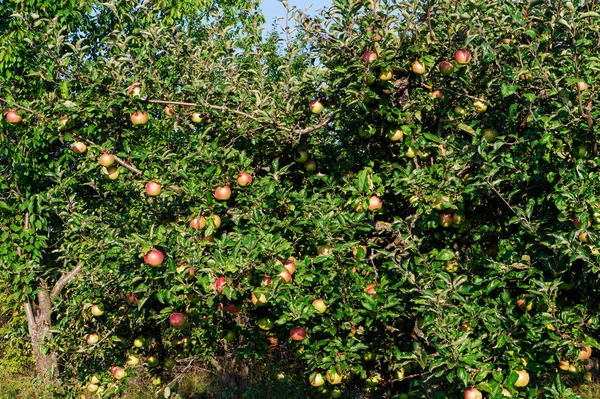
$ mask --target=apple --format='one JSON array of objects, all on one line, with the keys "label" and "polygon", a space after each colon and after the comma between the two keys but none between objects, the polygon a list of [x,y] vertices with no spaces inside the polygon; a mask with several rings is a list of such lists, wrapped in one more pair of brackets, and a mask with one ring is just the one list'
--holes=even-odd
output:
[{"label": "apple", "polygon": [[128,87],[127,92],[128,95],[135,97],[139,97],[141,92],[141,88],[137,83]]},{"label": "apple", "polygon": [[219,277],[215,282],[215,288],[218,293],[222,295],[224,294],[223,288],[227,285],[227,281],[225,277]]},{"label": "apple", "polygon": [[365,63],[369,63],[378,59],[378,58],[377,54],[373,51],[367,51],[363,54],[362,58]]},{"label": "apple", "polygon": [[18,115],[16,111],[12,109],[8,109],[4,114],[4,118],[8,123],[17,124],[21,122],[23,118],[19,115]]},{"label": "apple", "polygon": [[175,360],[171,358],[166,358],[163,363],[164,367],[168,370],[172,370],[176,364],[176,362]]},{"label": "apple", "polygon": [[130,293],[126,293],[126,301],[127,303],[137,305],[138,301],[138,299],[136,295],[131,295]]},{"label": "apple", "polygon": [[465,219],[465,217],[463,213],[459,211],[458,211],[453,214],[452,215],[452,223],[454,227],[460,227],[463,223]]},{"label": "apple", "polygon": [[111,372],[114,377],[118,380],[119,380],[125,377],[126,375],[126,374],[125,370],[121,367],[113,367],[115,366],[111,367]]},{"label": "apple", "polygon": [[305,339],[306,337],[306,329],[303,327],[295,327],[297,328],[292,328],[290,332],[290,336],[293,340],[297,341],[301,341]]},{"label": "apple", "polygon": [[90,392],[96,392],[99,388],[100,387],[96,384],[91,383],[87,385],[86,389]]},{"label": "apple", "polygon": [[161,190],[161,185],[158,183],[151,181],[149,181],[145,186],[145,190],[147,195],[150,196],[156,196],[160,194]]},{"label": "apple", "polygon": [[191,118],[192,122],[197,123],[198,123],[202,122],[202,118],[200,113],[195,112],[191,114]]},{"label": "apple", "polygon": [[136,111],[131,117],[131,121],[134,125],[138,125],[145,124],[148,122],[148,114],[145,113],[140,111]]},{"label": "apple", "polygon": [[232,330],[228,330],[224,335],[223,337],[226,341],[231,343],[232,342],[237,338],[237,334]]},{"label": "apple", "polygon": [[465,49],[461,50],[458,50],[455,54],[455,59],[458,64],[467,64],[470,62],[471,58],[471,54],[469,50],[463,50]]},{"label": "apple", "polygon": [[518,307],[524,311],[530,311],[532,308],[533,304],[530,300],[528,303],[525,298],[521,298],[516,301],[517,308]]},{"label": "apple", "polygon": [[187,318],[185,314],[179,312],[175,312],[170,315],[169,320],[170,324],[177,329],[181,329],[185,328],[188,324],[187,322]]},{"label": "apple", "polygon": [[375,374],[366,379],[366,384],[369,386],[374,387],[378,386],[381,380],[381,376],[379,373],[375,373]]},{"label": "apple", "polygon": [[73,151],[78,154],[83,153],[87,150],[87,146],[82,142],[76,142],[71,145]]},{"label": "apple", "polygon": [[206,223],[206,218],[202,216],[198,216],[196,217],[191,219],[189,223],[191,228],[194,229],[202,229],[205,227]]},{"label": "apple", "polygon": [[152,266],[160,266],[163,261],[164,257],[163,253],[158,250],[155,249],[148,251],[144,257],[144,262]]},{"label": "apple", "polygon": [[589,241],[589,237],[587,232],[585,230],[578,235],[579,240],[583,243],[588,243]]},{"label": "apple", "polygon": [[454,69],[454,65],[450,62],[446,61],[442,61],[438,66],[439,69],[441,73],[445,75],[449,75],[453,73]]},{"label": "apple", "polygon": [[416,74],[421,75],[425,73],[425,68],[424,64],[419,61],[415,61],[412,66],[412,71]]},{"label": "apple", "polygon": [[166,116],[169,117],[173,116],[175,113],[174,109],[167,105],[167,106],[164,107],[164,110],[163,110]]},{"label": "apple", "polygon": [[386,69],[388,70],[383,70],[380,72],[379,79],[383,81],[388,81],[392,79],[393,77],[393,71],[390,69]]},{"label": "apple", "polygon": [[292,276],[290,272],[287,269],[282,271],[279,274],[280,278],[280,282],[285,283],[290,283],[292,280]]},{"label": "apple", "polygon": [[323,104],[317,99],[313,99],[315,100],[311,100],[308,105],[309,107],[310,112],[315,113],[313,114],[318,114],[322,112],[324,108]]},{"label": "apple", "polygon": [[244,171],[243,171],[238,174],[237,181],[238,184],[243,187],[248,185],[252,183],[253,179],[251,175],[248,173]]},{"label": "apple", "polygon": [[99,157],[98,161],[101,166],[107,167],[113,165],[115,161],[115,159],[114,155],[108,153],[104,153]]},{"label": "apple", "polygon": [[159,365],[159,361],[155,356],[151,355],[146,358],[146,365],[149,367],[155,367]]},{"label": "apple", "polygon": [[558,364],[558,368],[564,371],[568,371],[570,367],[570,365],[569,361],[565,360],[560,360]]},{"label": "apple", "polygon": [[296,162],[300,163],[304,163],[308,161],[309,157],[308,151],[300,150],[298,152],[298,157],[296,158]]},{"label": "apple", "polygon": [[440,210],[445,209],[447,208],[442,204],[449,202],[450,202],[450,198],[446,196],[440,196],[433,201],[433,206],[436,210]]},{"label": "apple", "polygon": [[292,258],[290,258],[284,262],[283,265],[285,268],[285,269],[289,271],[292,276],[295,272],[296,268],[295,260]]},{"label": "apple", "polygon": [[140,361],[138,357],[135,355],[129,354],[131,355],[128,355],[126,363],[130,366],[136,366],[138,365]]},{"label": "apple", "polygon": [[331,391],[331,398],[341,398],[342,396],[342,391],[336,388]]},{"label": "apple", "polygon": [[317,166],[316,162],[314,160],[310,160],[310,161],[305,162],[303,166],[304,166],[304,169],[308,172],[313,172],[316,170]]},{"label": "apple", "polygon": [[353,257],[354,259],[359,260],[363,260],[367,253],[367,247],[364,245],[360,245],[360,250],[361,248],[363,252],[361,254],[359,251],[359,247],[355,246],[352,251]]},{"label": "apple", "polygon": [[261,282],[261,285],[266,286],[272,285],[272,279],[268,276],[264,276]]},{"label": "apple", "polygon": [[442,227],[447,227],[451,226],[453,222],[453,218],[452,214],[444,214],[440,216],[440,222],[439,222]]},{"label": "apple", "polygon": [[103,304],[93,304],[91,308],[91,311],[92,315],[97,316],[101,316],[104,312],[104,308]]},{"label": "apple", "polygon": [[251,299],[252,303],[256,306],[264,306],[269,301],[264,293],[252,293],[251,295]]},{"label": "apple", "polygon": [[86,336],[86,340],[87,344],[92,345],[94,345],[98,343],[100,338],[98,334],[89,334]]},{"label": "apple", "polygon": [[333,248],[329,245],[321,245],[323,246],[319,246],[317,251],[318,255],[329,256],[333,255]]},{"label": "apple", "polygon": [[312,303],[312,305],[318,313],[323,313],[326,311],[327,307],[324,301],[325,300],[318,298],[320,299],[315,299]]},{"label": "apple", "polygon": [[529,383],[530,377],[527,371],[523,370],[519,370],[515,372],[518,374],[518,378],[514,385],[516,386],[514,387],[523,387],[527,385]]},{"label": "apple", "polygon": [[376,284],[368,284],[364,291],[368,294],[374,296],[377,294],[375,290]]},{"label": "apple", "polygon": [[458,269],[458,263],[455,261],[449,261],[446,263],[445,270],[449,273],[453,273],[457,271]]},{"label": "apple", "polygon": [[477,389],[473,387],[464,392],[464,399],[482,399],[483,397],[481,392]]},{"label": "apple", "polygon": [[100,379],[96,376],[98,375],[92,375],[89,380],[91,384],[98,384],[100,383]]},{"label": "apple", "polygon": [[216,199],[221,200],[227,200],[230,198],[231,194],[231,190],[229,186],[225,185],[226,186],[219,186],[215,191],[214,195]]},{"label": "apple", "polygon": [[578,90],[580,91],[584,91],[588,89],[589,86],[588,85],[585,81],[578,81],[576,85]]},{"label": "apple", "polygon": [[117,166],[113,165],[108,167],[103,167],[102,170],[103,174],[109,179],[112,180],[116,180],[119,176],[119,170]]},{"label": "apple", "polygon": [[146,339],[143,337],[139,337],[135,339],[134,340],[134,346],[138,348],[142,348],[142,347],[146,346]]},{"label": "apple", "polygon": [[358,131],[358,133],[359,137],[364,138],[369,138],[373,136],[375,134],[376,130],[375,126],[371,125],[367,125],[365,128],[365,126],[361,126]]},{"label": "apple", "polygon": [[502,388],[502,389],[501,393],[503,397],[512,397],[512,395],[506,388]]},{"label": "apple", "polygon": [[258,326],[263,330],[267,331],[272,329],[274,325],[274,322],[268,317],[261,317],[257,322]]},{"label": "apple", "polygon": [[497,130],[492,128],[485,128],[483,131],[483,136],[487,142],[492,143],[496,141],[498,134]]},{"label": "apple", "polygon": [[477,113],[482,113],[486,111],[487,110],[487,106],[480,98],[473,103],[474,108]]},{"label": "apple", "polygon": [[326,378],[328,382],[332,385],[337,385],[341,383],[343,378],[342,374],[335,371],[331,372],[331,370],[328,370],[326,374]]},{"label": "apple", "polygon": [[406,152],[405,154],[408,158],[412,158],[411,159],[416,157],[416,154],[413,148],[411,147],[409,147]]},{"label": "apple", "polygon": [[444,95],[442,91],[440,90],[436,90],[430,93],[430,97],[434,99],[443,99],[444,97]]},{"label": "apple", "polygon": [[576,147],[573,154],[576,159],[585,159],[588,153],[587,147],[583,145]]},{"label": "apple", "polygon": [[374,211],[378,210],[382,208],[382,201],[379,197],[375,196],[371,196],[369,200],[369,210]]},{"label": "apple", "polygon": [[502,41],[503,44],[510,45],[512,42],[513,41],[509,38],[503,38]]},{"label": "apple", "polygon": [[153,377],[151,381],[152,385],[156,385],[155,386],[161,385],[162,381],[160,377],[158,376],[154,377]]},{"label": "apple", "polygon": [[583,360],[589,359],[592,353],[592,348],[589,346],[583,346],[579,354],[578,359]]},{"label": "apple", "polygon": [[404,133],[401,129],[397,129],[388,133],[388,138],[392,141],[399,141],[403,139]]},{"label": "apple", "polygon": [[453,109],[454,114],[457,116],[463,116],[466,114],[466,110],[461,106],[460,105],[456,105]]},{"label": "apple", "polygon": [[325,381],[321,373],[312,373],[309,377],[309,381],[310,385],[314,387],[318,387],[322,386],[325,382]]}]

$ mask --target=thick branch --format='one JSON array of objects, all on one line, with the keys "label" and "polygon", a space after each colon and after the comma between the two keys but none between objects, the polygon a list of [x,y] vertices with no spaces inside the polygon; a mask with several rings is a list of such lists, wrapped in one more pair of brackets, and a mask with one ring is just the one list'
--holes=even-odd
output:
[{"label": "thick branch", "polygon": [[63,273],[63,274],[56,283],[50,295],[50,300],[52,301],[59,296],[61,292],[68,283],[82,271],[83,265],[81,262],[78,262],[74,269],[67,273]]}]

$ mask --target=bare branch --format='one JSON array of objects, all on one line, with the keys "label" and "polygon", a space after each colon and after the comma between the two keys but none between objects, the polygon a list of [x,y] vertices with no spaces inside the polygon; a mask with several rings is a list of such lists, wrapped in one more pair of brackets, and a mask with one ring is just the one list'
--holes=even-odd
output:
[{"label": "bare branch", "polygon": [[51,302],[52,301],[59,296],[61,292],[68,283],[82,271],[83,265],[80,261],[74,268],[69,272],[62,275],[56,283],[50,295]]}]

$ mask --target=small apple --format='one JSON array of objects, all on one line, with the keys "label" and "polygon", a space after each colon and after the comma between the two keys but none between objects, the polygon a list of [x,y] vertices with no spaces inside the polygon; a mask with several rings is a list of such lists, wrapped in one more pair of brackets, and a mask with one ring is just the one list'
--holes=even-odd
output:
[{"label": "small apple", "polygon": [[257,293],[252,293],[251,295],[251,299],[252,303],[256,306],[264,306],[269,301],[264,293],[259,292]]},{"label": "small apple", "polygon": [[328,370],[326,374],[326,378],[328,382],[332,385],[337,385],[341,383],[343,378],[342,374],[336,371],[331,372],[331,370]]},{"label": "small apple", "polygon": [[323,246],[319,246],[317,251],[318,255],[329,256],[333,255],[333,248],[329,245],[321,245]]},{"label": "small apple", "polygon": [[167,117],[171,117],[171,116],[175,115],[175,110],[171,107],[167,105],[167,106],[164,107],[164,113]]},{"label": "small apple", "polygon": [[225,185],[226,186],[219,186],[215,191],[214,195],[216,199],[221,200],[227,200],[230,198],[231,194],[231,190],[229,186]]},{"label": "small apple", "polygon": [[318,387],[322,386],[325,382],[325,381],[321,373],[312,373],[309,377],[309,381],[310,385],[314,387]]},{"label": "small apple", "polygon": [[308,172],[313,172],[316,170],[317,166],[316,162],[314,160],[310,160],[310,161],[305,162],[303,166],[304,166],[304,169]]},{"label": "small apple", "polygon": [[446,263],[445,270],[449,273],[453,273],[457,271],[458,269],[458,263],[455,261],[449,261]]},{"label": "small apple", "polygon": [[388,133],[388,138],[392,141],[399,141],[403,139],[404,133],[401,129],[397,129]]},{"label": "small apple", "polygon": [[492,143],[496,141],[498,135],[498,131],[496,129],[490,128],[485,128],[483,131],[483,136],[487,142]]},{"label": "small apple", "polygon": [[108,167],[103,167],[102,170],[103,174],[109,179],[112,180],[116,180],[119,176],[119,170],[117,166],[113,165]]},{"label": "small apple", "polygon": [[365,380],[366,384],[371,387],[375,387],[378,386],[381,380],[381,376],[379,373],[375,373],[375,374],[369,377]]},{"label": "small apple", "polygon": [[157,196],[160,194],[161,190],[161,185],[158,183],[151,181],[149,181],[145,186],[145,191],[148,196]]},{"label": "small apple", "polygon": [[576,85],[578,90],[580,91],[584,91],[588,89],[589,86],[588,85],[585,81],[578,81]]},{"label": "small apple", "polygon": [[119,380],[125,377],[126,375],[126,374],[125,370],[121,367],[111,367],[111,372],[114,377],[118,380]]},{"label": "small apple", "polygon": [[88,391],[93,393],[94,392],[98,391],[99,387],[97,384],[89,383],[86,388]]},{"label": "small apple", "polygon": [[136,337],[138,338],[134,339],[134,346],[138,348],[143,348],[145,345],[146,347],[146,339],[143,337]]},{"label": "small apple", "polygon": [[248,185],[252,183],[253,179],[251,175],[248,173],[244,171],[243,171],[238,174],[237,181],[238,184],[243,187]]},{"label": "small apple", "polygon": [[130,366],[137,366],[140,362],[139,357],[135,356],[137,355],[129,354],[131,355],[128,355],[126,363]]},{"label": "small apple", "polygon": [[568,371],[570,367],[570,365],[569,361],[565,360],[560,360],[558,364],[558,368],[564,371]]},{"label": "small apple", "polygon": [[140,111],[136,111],[131,117],[131,121],[134,125],[138,125],[145,124],[148,122],[148,114],[145,113]]},{"label": "small apple", "polygon": [[98,334],[89,334],[86,336],[86,340],[87,344],[92,345],[94,345],[98,343],[100,338]]},{"label": "small apple", "polygon": [[430,97],[434,99],[440,99],[440,100],[444,98],[444,95],[442,91],[440,90],[434,90],[434,91],[430,93]]},{"label": "small apple", "polygon": [[152,385],[156,385],[155,386],[161,385],[162,381],[160,377],[158,376],[154,377],[153,377],[151,381]]},{"label": "small apple", "polygon": [[380,72],[379,79],[383,81],[388,81],[392,79],[393,77],[393,71],[390,69],[386,69],[388,70],[383,70]]},{"label": "small apple", "polygon": [[473,387],[464,392],[464,399],[482,399],[483,397],[481,392],[477,389]]},{"label": "small apple", "polygon": [[460,211],[458,211],[453,214],[452,215],[452,223],[454,227],[458,227],[462,226],[465,220],[465,215]]},{"label": "small apple", "polygon": [[310,112],[315,113],[313,114],[318,114],[322,112],[324,108],[323,104],[317,99],[313,99],[315,100],[311,100],[308,105],[309,107]]},{"label": "small apple", "polygon": [[425,68],[424,64],[419,61],[415,61],[412,66],[412,71],[416,74],[421,75],[425,73]]},{"label": "small apple", "polygon": [[168,358],[164,360],[163,365],[167,370],[172,370],[176,364],[176,362],[175,360],[171,358]]},{"label": "small apple", "polygon": [[458,50],[455,54],[455,59],[458,64],[467,64],[470,62],[471,58],[471,54],[469,50],[463,50],[465,49],[461,50]]},{"label": "small apple", "polygon": [[442,214],[440,217],[440,219],[439,224],[443,227],[447,227],[451,226],[453,222],[453,218],[452,214]]},{"label": "small apple", "polygon": [[331,391],[331,398],[341,398],[342,396],[342,392],[341,390],[336,388]]},{"label": "small apple", "polygon": [[261,285],[264,286],[268,286],[272,285],[272,279],[268,276],[264,276],[261,282]]},{"label": "small apple", "polygon": [[512,395],[506,388],[502,388],[502,389],[501,393],[503,397],[512,397]]},{"label": "small apple", "polygon": [[318,298],[320,299],[315,299],[312,303],[312,305],[318,313],[323,313],[326,311],[327,307],[324,301],[325,300]]},{"label": "small apple", "polygon": [[126,293],[126,301],[127,303],[137,305],[138,301],[138,299],[136,295],[131,295],[130,293]]},{"label": "small apple", "polygon": [[461,106],[460,105],[456,105],[453,109],[454,114],[457,116],[463,116],[466,114],[466,110]]},{"label": "small apple", "polygon": [[480,100],[476,100],[473,104],[474,107],[476,112],[478,113],[482,113],[486,111],[487,109],[487,105],[482,101],[484,100],[478,99]]},{"label": "small apple", "polygon": [[583,145],[580,145],[574,149],[573,154],[576,159],[584,159],[587,157],[588,153],[587,147]]},{"label": "small apple", "polygon": [[295,272],[296,268],[296,266],[294,258],[290,258],[283,262],[283,267],[284,265],[285,269],[289,271],[292,276]]},{"label": "small apple", "polygon": [[280,282],[285,283],[290,283],[292,280],[292,276],[290,272],[287,269],[282,271],[279,274],[280,278]]},{"label": "small apple", "polygon": [[513,41],[509,38],[503,38],[502,41],[503,44],[510,45],[512,42]]},{"label": "small apple", "polygon": [[[352,253],[355,260],[360,260],[364,259],[367,253],[367,247],[364,245],[360,245],[358,248],[357,246],[353,247]],[[359,248],[363,251],[361,252],[359,252]]]},{"label": "small apple", "polygon": [[303,327],[295,327],[297,328],[292,328],[290,332],[290,336],[293,340],[297,341],[301,341],[305,339],[306,337],[306,329]]},{"label": "small apple", "polygon": [[137,83],[128,87],[127,92],[127,94],[133,97],[139,97],[141,92],[141,87]]},{"label": "small apple", "polygon": [[13,109],[9,109],[4,113],[4,117],[5,119],[8,123],[17,124],[21,122],[22,121],[22,117],[14,110]]},{"label": "small apple", "polygon": [[197,123],[198,123],[202,122],[202,118],[200,113],[195,112],[191,114],[191,118],[192,122]]},{"label": "small apple", "polygon": [[449,75],[453,73],[454,69],[454,65],[450,62],[446,61],[442,61],[438,66],[439,69],[441,73],[445,75]]},{"label": "small apple", "polygon": [[589,346],[583,346],[579,354],[578,359],[581,360],[585,360],[590,358],[592,353],[592,348]]},{"label": "small apple", "polygon": [[514,385],[516,386],[514,387],[523,387],[529,384],[530,377],[527,371],[523,370],[519,370],[515,372],[518,374],[518,378]]},{"label": "small apple", "polygon": [[374,211],[378,210],[382,208],[382,201],[379,197],[375,196],[371,196],[369,200],[369,210]]},{"label": "small apple", "polygon": [[113,165],[115,161],[115,159],[114,155],[108,153],[104,153],[99,157],[98,161],[101,166],[107,167]]},{"label": "small apple", "polygon": [[159,365],[159,361],[155,356],[151,355],[146,358],[146,362],[145,362],[148,367],[155,367]]},{"label": "small apple", "polygon": [[364,291],[368,294],[374,296],[377,294],[375,290],[376,284],[368,284]]},{"label": "small apple", "polygon": [[261,317],[257,322],[258,326],[263,330],[267,331],[272,329],[274,325],[274,323],[270,318],[266,317]]},{"label": "small apple", "polygon": [[362,58],[365,63],[369,63],[374,61],[378,59],[378,58],[377,54],[373,51],[367,51],[363,54]]},{"label": "small apple", "polygon": [[189,223],[191,228],[194,229],[202,229],[205,227],[206,223],[206,218],[203,216],[199,216],[192,218]]},{"label": "small apple", "polygon": [[409,147],[406,152],[405,154],[408,158],[412,158],[411,159],[416,157],[416,154],[413,148],[411,147]]},{"label": "small apple", "polygon": [[92,375],[89,380],[91,384],[98,384],[100,383],[100,379],[96,376],[98,375]]},{"label": "small apple", "polygon": [[91,314],[97,317],[103,315],[104,311],[104,305],[102,304],[93,304],[91,308]]},{"label": "small apple", "polygon": [[589,236],[587,232],[585,230],[578,235],[579,240],[583,243],[589,243]]},{"label": "small apple", "polygon": [[298,153],[298,157],[296,158],[296,162],[300,163],[304,163],[308,161],[309,157],[309,155],[307,151],[303,150],[300,150],[296,153]]},{"label": "small apple", "polygon": [[185,328],[188,324],[186,315],[182,313],[178,312],[175,312],[170,315],[169,320],[170,324],[177,329],[181,329]]},{"label": "small apple", "polygon": [[215,288],[218,293],[222,295],[224,294],[224,292],[223,288],[227,285],[227,281],[225,277],[219,277],[215,282]]},{"label": "small apple", "polygon": [[534,304],[530,301],[526,301],[526,299],[525,298],[521,298],[516,301],[517,308],[518,307],[524,311],[529,311],[532,309],[533,305]]},{"label": "small apple", "polygon": [[164,255],[161,251],[154,249],[149,251],[148,251],[144,257],[144,262],[152,266],[160,266],[163,261],[164,257]]},{"label": "small apple", "polygon": [[76,142],[71,145],[73,151],[78,154],[83,153],[87,150],[87,146],[82,142]]},{"label": "small apple", "polygon": [[232,330],[228,330],[224,335],[223,337],[226,341],[230,343],[235,341],[237,337],[237,334]]},{"label": "small apple", "polygon": [[444,203],[446,203],[450,202],[450,198],[446,196],[440,196],[433,201],[433,206],[436,210],[440,210],[445,209],[447,208],[444,206]]},{"label": "small apple", "polygon": [[234,314],[239,313],[239,309],[237,307],[234,303],[231,303],[226,305],[225,304],[224,309],[228,312]]}]

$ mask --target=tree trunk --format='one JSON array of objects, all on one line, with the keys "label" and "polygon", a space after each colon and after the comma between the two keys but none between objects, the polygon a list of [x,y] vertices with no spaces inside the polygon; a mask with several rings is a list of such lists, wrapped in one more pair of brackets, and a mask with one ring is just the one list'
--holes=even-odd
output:
[{"label": "tree trunk", "polygon": [[37,373],[40,378],[47,380],[52,379],[58,376],[58,366],[56,353],[48,351],[43,349],[44,343],[52,339],[51,324],[51,304],[50,295],[47,289],[44,289],[37,294],[37,300],[33,301],[29,300],[25,302],[25,309],[27,317],[28,326]]}]

